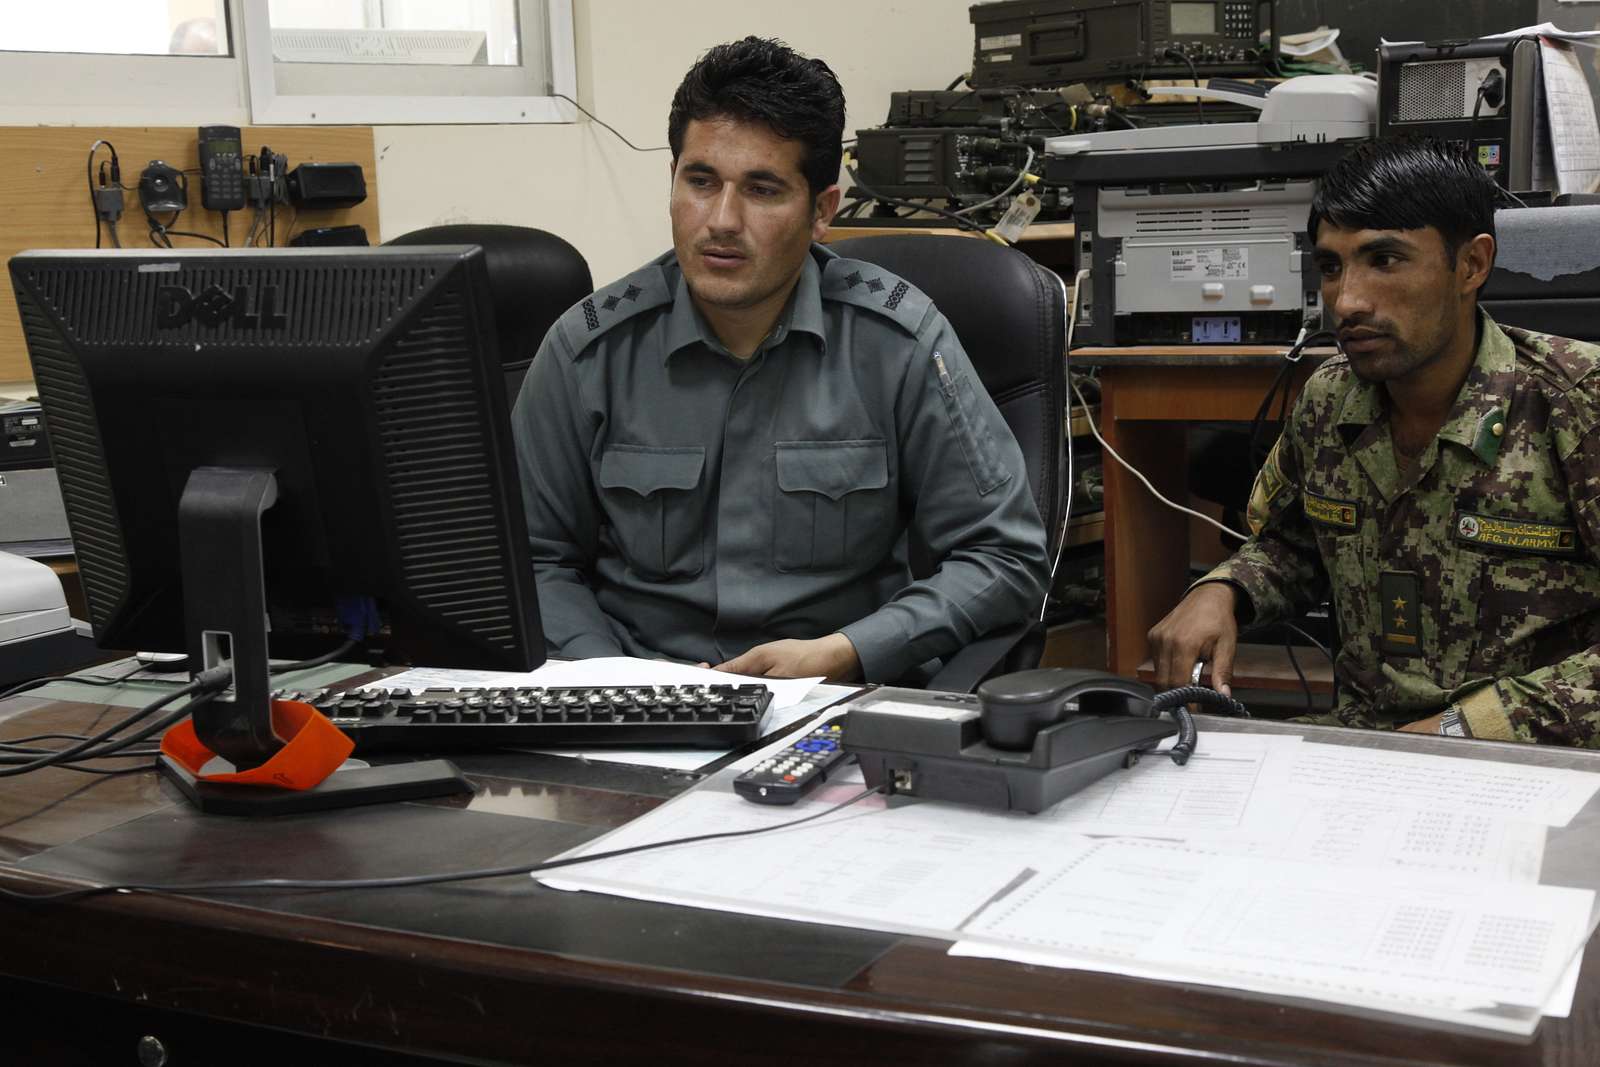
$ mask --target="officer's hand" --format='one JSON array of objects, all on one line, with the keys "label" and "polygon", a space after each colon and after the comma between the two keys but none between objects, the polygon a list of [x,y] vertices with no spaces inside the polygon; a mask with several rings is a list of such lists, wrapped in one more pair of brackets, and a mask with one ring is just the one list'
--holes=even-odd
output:
[{"label": "officer's hand", "polygon": [[861,674],[861,665],[854,646],[843,634],[835,633],[822,638],[811,640],[780,640],[756,646],[743,654],[714,667],[719,671],[758,677],[799,678],[822,676],[828,682],[856,680]]},{"label": "officer's hand", "polygon": [[1163,619],[1148,633],[1159,691],[1192,684],[1194,664],[1203,661],[1211,664],[1211,688],[1231,696],[1231,674],[1237,642],[1237,625],[1235,617],[1236,591],[1227,583],[1209,582],[1195,588]]}]

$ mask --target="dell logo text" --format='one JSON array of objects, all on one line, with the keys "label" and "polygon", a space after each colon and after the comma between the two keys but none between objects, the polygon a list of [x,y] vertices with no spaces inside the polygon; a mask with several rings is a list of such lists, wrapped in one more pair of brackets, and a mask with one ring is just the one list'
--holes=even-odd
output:
[{"label": "dell logo text", "polygon": [[196,320],[207,326],[218,327],[230,321],[236,329],[279,329],[287,326],[287,315],[278,308],[278,291],[276,286],[263,286],[256,290],[244,285],[235,286],[231,292],[213,283],[197,295],[182,286],[171,285],[159,287],[156,296],[156,328],[175,328]]}]

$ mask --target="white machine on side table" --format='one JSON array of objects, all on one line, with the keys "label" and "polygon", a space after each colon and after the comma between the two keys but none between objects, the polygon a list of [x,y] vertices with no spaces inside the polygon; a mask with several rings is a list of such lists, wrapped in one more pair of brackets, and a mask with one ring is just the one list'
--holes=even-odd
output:
[{"label": "white machine on side table", "polygon": [[0,689],[22,681],[74,669],[104,657],[70,616],[60,579],[47,565],[24,557],[0,552]]},{"label": "white machine on side table", "polygon": [[1318,281],[1304,230],[1315,179],[1356,143],[1371,137],[1376,119],[1377,85],[1359,76],[1301,76],[1268,89],[1242,82],[1219,87],[1151,88],[1152,93],[1182,93],[1260,108],[1259,121],[1154,127],[1051,138],[1046,143],[1046,173],[1051,181],[1072,184],[1080,264],[1090,269],[1074,336],[1089,345],[1226,343],[1275,344],[1293,341],[1303,324],[1321,315]]}]

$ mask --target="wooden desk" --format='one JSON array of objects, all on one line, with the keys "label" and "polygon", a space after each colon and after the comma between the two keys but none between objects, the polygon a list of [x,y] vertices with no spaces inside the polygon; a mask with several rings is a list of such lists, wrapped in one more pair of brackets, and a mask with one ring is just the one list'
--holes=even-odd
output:
[{"label": "wooden desk", "polygon": [[[1070,353],[1073,368],[1098,367],[1101,386],[1100,429],[1109,444],[1169,498],[1183,504],[1188,500],[1186,422],[1200,420],[1252,420],[1281,365],[1282,348],[1254,346],[1138,347],[1134,348],[1081,348]],[[1189,525],[1156,498],[1125,469],[1107,456],[1103,463],[1107,598],[1108,662],[1112,672],[1132,677],[1149,657],[1148,630],[1175,606],[1188,584]],[[1283,688],[1300,683],[1279,671],[1269,653],[1241,661],[1241,668],[1258,664],[1262,668],[1235,680],[1240,688]],[[1321,357],[1308,355],[1291,379],[1291,400]],[[1317,673],[1317,687],[1327,687],[1326,663],[1307,663],[1308,674]]]},{"label": "wooden desk", "polygon": [[[159,1036],[177,1063],[394,1063],[396,1051],[483,1063],[972,1064],[1360,1065],[1364,1067],[1590,1067],[1600,1040],[1600,954],[1590,942],[1571,1019],[1547,1019],[1531,1043],[1407,1026],[1215,989],[948,956],[940,941],[545,890],[523,876],[427,888],[191,898],[134,893],[57,906],[0,902],[9,1055],[14,1061],[65,1065],[131,1062],[140,1035]],[[472,798],[380,806],[312,816],[249,820],[197,815],[151,772],[106,779],[54,770],[0,782],[0,885],[34,891],[131,878],[171,881],[260,876],[369,877],[536,861],[637,816],[692,783],[694,775],[505,752],[459,759],[478,789]],[[0,704],[0,736],[84,728],[127,710],[17,697]],[[1459,741],[1258,723],[1253,728],[1350,743],[1438,752]],[[1595,754],[1474,744],[1494,756],[1593,768]],[[1202,730],[1235,726],[1204,719]]]}]

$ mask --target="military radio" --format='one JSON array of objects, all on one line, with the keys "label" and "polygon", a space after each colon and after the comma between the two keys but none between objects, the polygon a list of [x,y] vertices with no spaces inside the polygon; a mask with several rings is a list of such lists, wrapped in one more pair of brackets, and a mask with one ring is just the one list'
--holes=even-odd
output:
[{"label": "military radio", "polygon": [[972,5],[969,12],[976,36],[970,84],[976,87],[1058,86],[1085,80],[1173,78],[1202,78],[1212,75],[1260,74],[1277,49],[1275,0],[1007,0]]}]

